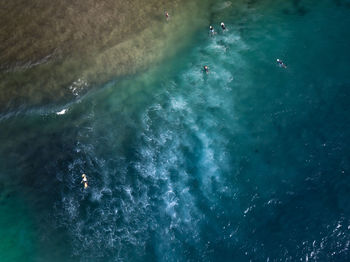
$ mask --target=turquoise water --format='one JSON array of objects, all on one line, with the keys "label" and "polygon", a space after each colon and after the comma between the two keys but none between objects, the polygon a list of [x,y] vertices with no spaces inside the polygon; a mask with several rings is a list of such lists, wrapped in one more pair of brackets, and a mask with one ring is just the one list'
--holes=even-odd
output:
[{"label": "turquoise water", "polygon": [[[122,80],[115,80],[98,91],[92,92],[73,103],[61,107],[56,105],[2,117],[0,124],[0,160],[1,188],[0,203],[1,261],[17,261],[24,257],[34,261],[348,261],[350,240],[349,136],[350,36],[350,10],[348,1],[306,1],[238,1],[231,4],[219,3],[212,7],[211,24],[215,25],[218,34],[209,37],[206,24],[196,35],[191,44],[174,58],[141,74]],[[80,183],[82,172],[87,174],[90,187],[84,191]],[[284,59],[288,69],[276,67],[275,58]],[[218,26],[223,20],[229,30],[222,32]],[[210,67],[209,75],[202,72],[203,64]]]}]

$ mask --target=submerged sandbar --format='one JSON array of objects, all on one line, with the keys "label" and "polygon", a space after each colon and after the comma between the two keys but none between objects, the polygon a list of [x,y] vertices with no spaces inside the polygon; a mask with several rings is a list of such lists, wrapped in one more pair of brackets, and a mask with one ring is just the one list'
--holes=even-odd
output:
[{"label": "submerged sandbar", "polygon": [[[205,10],[210,1],[194,1],[188,2],[184,0],[167,1],[163,0],[150,0],[146,2],[141,0],[105,0],[70,1],[66,0],[54,1],[38,0],[34,2],[19,0],[15,0],[2,3],[0,12],[0,113],[14,108],[30,106],[45,105],[55,102],[66,101],[85,92],[92,87],[99,85],[115,77],[128,75],[159,61],[165,57],[173,54],[186,43],[186,37],[200,25],[202,20],[206,15]],[[166,21],[164,15],[165,10],[171,14],[171,21]]]}]

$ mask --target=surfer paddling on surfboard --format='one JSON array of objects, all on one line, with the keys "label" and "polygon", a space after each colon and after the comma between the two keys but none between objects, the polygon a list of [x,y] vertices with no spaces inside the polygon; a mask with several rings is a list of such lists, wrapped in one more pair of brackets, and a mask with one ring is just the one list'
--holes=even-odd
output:
[{"label": "surfer paddling on surfboard", "polygon": [[276,60],[278,65],[283,68],[287,68],[287,67],[283,62],[282,60],[278,59]]},{"label": "surfer paddling on surfboard", "polygon": [[88,183],[87,176],[84,174],[82,174],[82,179],[81,183],[85,184],[84,185],[84,189],[86,189],[88,187]]},{"label": "surfer paddling on surfboard", "polygon": [[221,23],[221,27],[224,32],[226,29],[226,27],[224,23],[222,21]]},{"label": "surfer paddling on surfboard", "polygon": [[209,29],[210,34],[212,37],[215,33],[213,26],[210,26]]}]

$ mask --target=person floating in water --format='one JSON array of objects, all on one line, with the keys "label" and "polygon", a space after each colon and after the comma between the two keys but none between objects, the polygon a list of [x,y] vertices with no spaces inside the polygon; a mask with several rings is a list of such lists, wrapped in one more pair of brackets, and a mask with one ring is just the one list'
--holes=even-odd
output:
[{"label": "person floating in water", "polygon": [[225,25],[222,21],[221,23],[221,27],[224,32],[226,29]]},{"label": "person floating in water", "polygon": [[208,75],[209,71],[209,67],[206,65],[204,65],[203,70],[204,68],[204,73],[205,71]]},{"label": "person floating in water", "polygon": [[278,59],[277,58],[277,63],[280,67],[284,68],[288,68],[287,67],[283,62],[282,60]]},{"label": "person floating in water", "polygon": [[169,20],[169,14],[170,13],[166,12],[165,13],[166,20]]},{"label": "person floating in water", "polygon": [[213,26],[211,26],[210,25],[209,30],[211,34],[212,35],[216,34],[215,33]]},{"label": "person floating in water", "polygon": [[86,189],[88,187],[88,183],[87,176],[84,174],[82,174],[82,179],[81,183],[85,184],[84,185],[84,189]]}]

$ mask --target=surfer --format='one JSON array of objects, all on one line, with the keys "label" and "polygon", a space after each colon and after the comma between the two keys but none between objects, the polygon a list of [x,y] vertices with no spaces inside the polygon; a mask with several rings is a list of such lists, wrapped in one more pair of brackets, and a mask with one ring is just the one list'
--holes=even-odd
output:
[{"label": "surfer", "polygon": [[204,73],[205,71],[208,75],[209,71],[209,67],[206,65],[204,65],[203,70],[204,68]]},{"label": "surfer", "polygon": [[212,35],[216,34],[215,33],[213,26],[211,26],[210,25],[209,30],[211,34]]},{"label": "surfer", "polygon": [[283,62],[282,60],[278,59],[277,58],[277,63],[280,67],[287,68],[287,67]]},{"label": "surfer", "polygon": [[84,189],[86,189],[88,187],[88,183],[87,176],[84,174],[82,174],[82,179],[81,183],[85,184],[84,185]]},{"label": "surfer", "polygon": [[166,12],[165,13],[166,20],[169,20],[169,14],[170,13]]},{"label": "surfer", "polygon": [[221,26],[222,30],[226,30],[225,24],[222,22],[221,21]]}]

